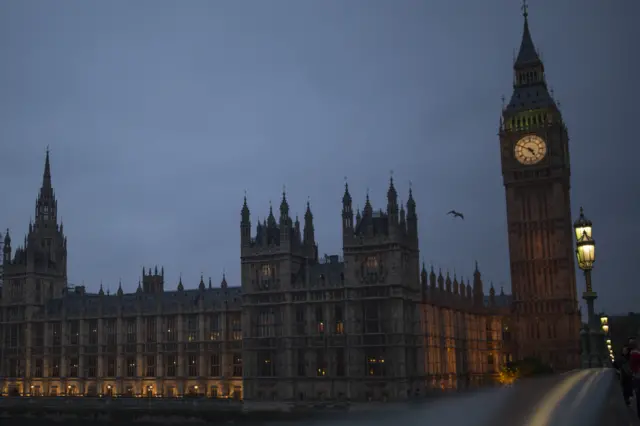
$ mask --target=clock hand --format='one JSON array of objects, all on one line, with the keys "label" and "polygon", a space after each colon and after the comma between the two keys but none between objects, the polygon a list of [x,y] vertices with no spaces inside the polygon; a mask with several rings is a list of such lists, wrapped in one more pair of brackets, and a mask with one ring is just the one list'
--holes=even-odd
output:
[{"label": "clock hand", "polygon": [[534,155],[537,153],[530,147],[526,147],[528,151],[532,153]]}]

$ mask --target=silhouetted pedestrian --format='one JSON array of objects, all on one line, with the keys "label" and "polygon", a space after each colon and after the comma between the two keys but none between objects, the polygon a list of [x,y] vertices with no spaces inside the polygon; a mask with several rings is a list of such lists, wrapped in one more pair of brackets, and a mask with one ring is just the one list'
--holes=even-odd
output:
[{"label": "silhouetted pedestrian", "polygon": [[640,419],[640,349],[636,340],[633,340],[633,346],[631,350],[629,359],[630,365],[633,375],[633,387],[635,394],[637,413]]},{"label": "silhouetted pedestrian", "polygon": [[624,398],[628,406],[633,395],[633,372],[632,372],[629,358],[631,350],[629,346],[627,345],[623,347],[620,355],[616,359],[613,364],[614,368],[618,371]]}]

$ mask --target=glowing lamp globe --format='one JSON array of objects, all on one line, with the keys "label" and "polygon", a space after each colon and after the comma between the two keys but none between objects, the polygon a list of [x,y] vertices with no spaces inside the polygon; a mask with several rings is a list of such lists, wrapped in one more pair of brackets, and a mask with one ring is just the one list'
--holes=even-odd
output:
[{"label": "glowing lamp globe", "polygon": [[583,209],[581,206],[580,211],[580,215],[578,219],[574,224],[574,228],[577,242],[586,236],[588,239],[592,239],[592,222],[585,217]]},{"label": "glowing lamp globe", "polygon": [[576,253],[579,267],[583,270],[591,270],[595,261],[595,240],[588,238],[583,238],[577,242]]}]

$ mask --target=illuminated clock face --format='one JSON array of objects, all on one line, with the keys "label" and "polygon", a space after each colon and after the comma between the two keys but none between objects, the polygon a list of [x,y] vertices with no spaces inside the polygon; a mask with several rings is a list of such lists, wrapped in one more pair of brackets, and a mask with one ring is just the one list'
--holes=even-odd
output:
[{"label": "illuminated clock face", "polygon": [[524,165],[532,165],[540,162],[545,157],[547,150],[547,146],[543,139],[535,135],[527,135],[522,138],[516,143],[514,152],[517,160]]}]

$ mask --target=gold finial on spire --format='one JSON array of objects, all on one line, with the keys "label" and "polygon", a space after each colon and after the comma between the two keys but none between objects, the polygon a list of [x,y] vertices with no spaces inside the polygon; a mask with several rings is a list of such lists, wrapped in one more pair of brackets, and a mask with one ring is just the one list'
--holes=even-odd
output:
[{"label": "gold finial on spire", "polygon": [[528,7],[527,0],[523,0],[522,4],[521,9],[525,18],[525,20],[528,16]]}]

